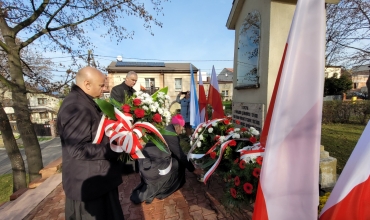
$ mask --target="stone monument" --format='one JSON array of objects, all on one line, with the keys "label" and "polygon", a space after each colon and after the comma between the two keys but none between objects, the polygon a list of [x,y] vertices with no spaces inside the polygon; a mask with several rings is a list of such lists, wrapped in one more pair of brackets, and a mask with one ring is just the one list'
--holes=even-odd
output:
[{"label": "stone monument", "polygon": [[321,185],[321,188],[329,188],[334,186],[336,182],[337,178],[336,167],[337,163],[337,159],[329,156],[329,152],[325,151],[323,145],[321,145],[320,148],[320,164],[319,181]]}]

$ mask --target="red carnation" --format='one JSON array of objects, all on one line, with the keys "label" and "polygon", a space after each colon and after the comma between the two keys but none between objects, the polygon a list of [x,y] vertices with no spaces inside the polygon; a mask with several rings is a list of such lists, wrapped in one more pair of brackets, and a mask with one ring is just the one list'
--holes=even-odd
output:
[{"label": "red carnation", "polygon": [[228,120],[224,120],[224,124],[227,125],[231,122]]},{"label": "red carnation", "polygon": [[248,194],[251,194],[253,189],[253,185],[249,183],[245,183],[243,186],[244,191]]},{"label": "red carnation", "polygon": [[254,175],[257,179],[260,175],[260,168],[254,168],[253,173],[253,177]]},{"label": "red carnation", "polygon": [[143,118],[145,115],[145,111],[143,109],[137,108],[139,109],[134,110],[134,115],[135,113],[136,118]]},{"label": "red carnation", "polygon": [[260,156],[256,158],[256,162],[260,165],[262,165],[263,159],[264,158]]},{"label": "red carnation", "polygon": [[211,152],[210,155],[211,158],[214,159],[216,158],[216,152]]},{"label": "red carnation", "polygon": [[133,103],[135,106],[139,106],[141,104],[141,100],[139,98],[135,98],[134,100],[133,98]]},{"label": "red carnation", "polygon": [[230,192],[233,198],[237,198],[236,197],[237,192],[236,192],[235,188],[230,188]]},{"label": "red carnation", "polygon": [[126,104],[125,104],[121,107],[124,113],[129,113],[130,111],[130,105]]},{"label": "red carnation", "polygon": [[248,140],[254,144],[257,140],[256,138],[252,136],[253,137],[248,138],[250,139]]},{"label": "red carnation", "polygon": [[234,182],[235,186],[239,186],[240,184],[240,179],[237,175],[234,179]]},{"label": "red carnation", "polygon": [[241,169],[245,169],[245,163],[247,163],[243,160],[242,159],[239,163],[240,170]]},{"label": "red carnation", "polygon": [[231,140],[228,145],[231,146],[236,146],[237,144],[235,140]]},{"label": "red carnation", "polygon": [[155,113],[157,114],[154,114],[153,118],[152,116],[153,121],[154,121],[158,123],[162,122],[162,118],[160,114],[159,113]]},{"label": "red carnation", "polygon": [[227,134],[231,132],[232,131],[234,131],[234,128],[230,128],[226,130],[226,132]]},{"label": "red carnation", "polygon": [[215,142],[216,141],[220,138],[220,135],[216,135],[214,138]]},{"label": "red carnation", "polygon": [[239,162],[239,158],[237,158],[234,160],[234,164],[240,163]]},{"label": "red carnation", "polygon": [[242,133],[243,132],[244,132],[248,130],[247,128],[243,127],[240,129]]},{"label": "red carnation", "polygon": [[239,125],[240,124],[240,120],[235,120],[235,123]]}]

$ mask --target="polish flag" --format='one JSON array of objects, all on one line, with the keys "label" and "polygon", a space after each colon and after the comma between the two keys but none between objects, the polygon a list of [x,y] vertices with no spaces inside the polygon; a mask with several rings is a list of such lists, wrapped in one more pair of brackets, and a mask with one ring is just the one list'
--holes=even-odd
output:
[{"label": "polish flag", "polygon": [[325,46],[325,0],[298,0],[277,78],[261,136],[263,145],[265,141],[265,152],[253,215],[253,220],[316,220],[318,216],[319,180],[319,168],[321,123],[323,96],[325,62],[324,58]]},{"label": "polish flag", "polygon": [[192,67],[192,64],[190,64],[191,79],[190,90],[190,125],[194,128],[196,128],[200,123],[199,106],[196,89],[195,79]]},{"label": "polish flag", "polygon": [[200,121],[201,123],[206,121],[208,120],[207,109],[207,101],[203,84],[201,72],[199,69],[199,103]]},{"label": "polish flag", "polygon": [[209,103],[212,107],[213,111],[212,115],[212,119],[215,119],[222,118],[225,116],[224,114],[222,101],[221,96],[219,90],[218,82],[215,70],[213,65],[212,69],[211,82],[209,87],[208,96],[208,105]]},{"label": "polish flag", "polygon": [[332,192],[321,213],[320,220],[339,219],[370,219],[370,164],[369,160],[370,156],[370,123],[368,123],[358,142],[346,164]]}]

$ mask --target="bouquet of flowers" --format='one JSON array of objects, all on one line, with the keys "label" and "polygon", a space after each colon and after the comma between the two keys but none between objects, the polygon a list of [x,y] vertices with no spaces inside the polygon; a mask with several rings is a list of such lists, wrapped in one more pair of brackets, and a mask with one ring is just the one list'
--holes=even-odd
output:
[{"label": "bouquet of flowers", "polygon": [[97,99],[95,100],[104,114],[101,120],[97,136],[94,141],[94,142],[99,144],[104,134],[110,137],[111,149],[116,152],[125,152],[131,155],[133,159],[144,158],[144,156],[141,152],[143,142],[146,143],[149,141],[153,142],[160,150],[166,152],[166,143],[162,135],[176,135],[175,133],[165,130],[166,125],[171,121],[171,114],[168,109],[170,98],[167,94],[168,88],[166,87],[159,90],[150,96],[150,95],[141,91],[135,92],[133,96],[129,97],[126,94],[125,103],[121,103],[111,98],[107,101],[102,99]]},{"label": "bouquet of flowers", "polygon": [[224,197],[224,202],[231,207],[237,207],[246,203],[250,203],[254,201],[258,184],[260,170],[262,162],[262,157],[264,150],[258,143],[259,133],[254,127],[246,128],[244,127],[238,128],[240,122],[236,120],[234,125],[228,117],[221,119],[217,119],[202,123],[196,128],[191,140],[191,148],[188,154],[188,158],[192,161],[194,165],[199,167],[205,171],[203,182],[206,183],[210,176],[215,172],[225,180],[227,189]]}]

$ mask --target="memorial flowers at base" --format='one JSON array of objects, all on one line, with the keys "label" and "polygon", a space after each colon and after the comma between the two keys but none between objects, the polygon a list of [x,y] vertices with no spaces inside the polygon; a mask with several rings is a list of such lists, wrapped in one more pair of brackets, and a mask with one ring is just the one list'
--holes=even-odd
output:
[{"label": "memorial flowers at base", "polygon": [[144,157],[140,150],[143,148],[143,142],[146,143],[149,141],[153,142],[159,149],[166,152],[166,143],[162,135],[176,135],[175,133],[165,130],[166,124],[167,126],[171,119],[171,114],[168,109],[170,100],[170,98],[167,94],[168,88],[165,87],[150,95],[141,91],[135,92],[131,97],[126,95],[125,103],[121,103],[111,98],[109,100],[97,99],[95,100],[104,114],[101,120],[97,134],[97,136],[94,141],[95,143],[99,143],[104,135],[108,136],[110,140],[112,150],[116,152],[125,152],[135,159]]},{"label": "memorial flowers at base", "polygon": [[248,128],[239,126],[239,121],[232,123],[230,118],[222,118],[209,121],[201,124],[196,128],[194,133],[191,138],[191,148],[188,154],[188,158],[197,166],[203,169],[205,173],[203,179],[206,184],[211,175],[215,173],[224,180],[226,188],[223,200],[224,204],[230,207],[241,207],[247,204],[253,203],[255,200],[259,178],[260,171],[263,159],[264,148],[259,145],[259,132],[252,127]]}]

